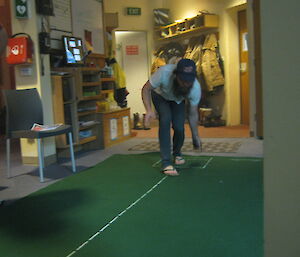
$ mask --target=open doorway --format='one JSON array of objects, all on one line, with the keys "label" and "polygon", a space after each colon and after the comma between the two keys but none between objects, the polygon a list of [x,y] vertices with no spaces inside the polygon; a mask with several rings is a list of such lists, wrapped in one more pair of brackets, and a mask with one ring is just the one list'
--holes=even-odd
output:
[{"label": "open doorway", "polygon": [[149,75],[148,58],[147,40],[147,36],[146,32],[142,31],[115,31],[116,41],[116,59],[119,64],[123,69],[125,73],[126,79],[126,87],[129,93],[127,97],[128,106],[131,110],[131,114],[136,113],[140,114],[144,113],[144,108],[141,96],[141,90],[143,86],[148,79]]}]

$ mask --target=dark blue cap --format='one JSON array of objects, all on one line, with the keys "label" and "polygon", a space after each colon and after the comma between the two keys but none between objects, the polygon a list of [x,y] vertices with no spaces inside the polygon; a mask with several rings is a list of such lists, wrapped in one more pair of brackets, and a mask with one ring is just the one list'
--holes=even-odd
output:
[{"label": "dark blue cap", "polygon": [[196,76],[196,66],[194,61],[190,59],[182,59],[177,63],[176,74],[180,80],[191,82],[192,82],[195,80]]}]

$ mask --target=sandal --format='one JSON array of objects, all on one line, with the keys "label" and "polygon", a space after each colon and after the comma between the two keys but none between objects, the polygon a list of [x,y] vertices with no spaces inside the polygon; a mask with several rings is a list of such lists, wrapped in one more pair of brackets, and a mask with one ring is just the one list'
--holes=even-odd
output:
[{"label": "sandal", "polygon": [[185,159],[181,156],[176,156],[174,160],[175,164],[177,165],[181,165],[185,164]]},{"label": "sandal", "polygon": [[171,165],[170,165],[166,167],[165,167],[162,172],[166,175],[173,176],[178,176],[179,174],[175,168]]}]

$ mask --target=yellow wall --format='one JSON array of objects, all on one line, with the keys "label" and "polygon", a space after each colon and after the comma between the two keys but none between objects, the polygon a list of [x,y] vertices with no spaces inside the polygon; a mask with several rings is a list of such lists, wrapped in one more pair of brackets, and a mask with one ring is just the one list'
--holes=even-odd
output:
[{"label": "yellow wall", "polygon": [[166,3],[171,12],[171,19],[174,20],[182,19],[192,17],[198,14],[199,11],[206,10],[213,13],[219,14],[223,5],[222,1],[214,0],[187,0],[183,1],[177,0],[167,0]]},{"label": "yellow wall", "polygon": [[[49,56],[45,55],[43,57],[45,75],[41,77],[41,61],[39,53],[38,38],[38,29],[40,21],[35,11],[35,0],[28,0],[29,14],[29,19],[16,19],[15,16],[14,5],[11,5],[12,29],[13,34],[21,32],[25,32],[30,35],[34,43],[34,57],[33,64],[29,65],[32,69],[32,76],[21,76],[20,71],[21,66],[17,65],[15,68],[16,88],[19,89],[33,88],[37,88],[42,98],[44,113],[44,120],[45,124],[53,124],[52,104],[51,91],[50,71],[49,60]],[[34,158],[38,156],[37,151],[37,143],[33,140],[22,139],[21,144],[22,157],[32,157]],[[46,140],[44,150],[45,156],[52,155],[56,152],[54,139],[52,138]]]}]

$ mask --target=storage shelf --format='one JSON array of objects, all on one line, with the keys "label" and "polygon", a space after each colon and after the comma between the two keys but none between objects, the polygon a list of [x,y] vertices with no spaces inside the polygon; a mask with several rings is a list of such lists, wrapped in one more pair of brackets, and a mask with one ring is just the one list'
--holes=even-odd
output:
[{"label": "storage shelf", "polygon": [[216,27],[200,27],[198,28],[192,29],[185,31],[178,32],[175,34],[161,38],[157,39],[160,40],[164,40],[171,39],[182,36],[190,34],[200,32],[198,33],[203,32],[205,32],[215,28],[218,28]]},{"label": "storage shelf", "polygon": [[113,89],[109,89],[107,90],[101,90],[101,94],[105,94],[114,93],[114,90]]},{"label": "storage shelf", "polygon": [[115,78],[114,77],[101,77],[101,81],[104,82],[110,82],[113,81],[111,82],[115,81]]},{"label": "storage shelf", "polygon": [[83,82],[82,85],[84,87],[98,86],[102,84],[101,83],[100,81],[95,81],[97,82]]},{"label": "storage shelf", "polygon": [[161,27],[157,29],[155,29],[158,40],[166,40],[172,38],[181,37],[179,36],[187,35],[190,33],[199,33],[209,31],[209,30],[218,28],[218,16],[213,14],[202,14],[196,16],[177,23],[173,23],[166,26]]},{"label": "storage shelf", "polygon": [[63,104],[71,104],[75,103],[75,100],[71,100],[67,101],[64,101]]},{"label": "storage shelf", "polygon": [[78,117],[85,116],[92,114],[95,114],[96,112],[96,110],[91,111],[79,112],[78,113]]},{"label": "storage shelf", "polygon": [[92,136],[92,137],[83,138],[79,140],[79,144],[85,144],[96,140],[98,138],[96,136]]},{"label": "storage shelf", "polygon": [[83,72],[99,72],[102,70],[96,67],[82,67],[81,70]]},{"label": "storage shelf", "polygon": [[100,123],[96,123],[91,125],[85,126],[80,126],[79,129],[80,131],[84,130],[89,129],[99,124]]},{"label": "storage shelf", "polygon": [[91,96],[83,97],[78,101],[87,101],[94,100],[98,100],[102,99],[102,96],[101,95],[97,95],[95,96]]}]

